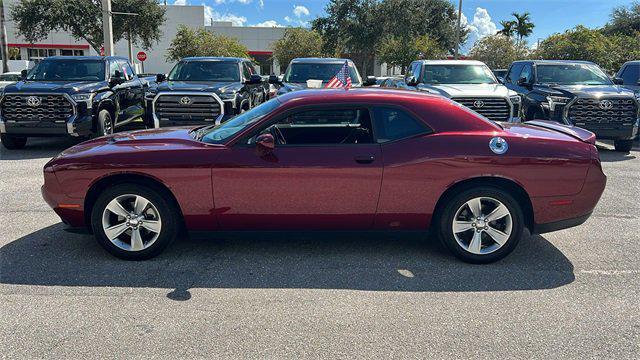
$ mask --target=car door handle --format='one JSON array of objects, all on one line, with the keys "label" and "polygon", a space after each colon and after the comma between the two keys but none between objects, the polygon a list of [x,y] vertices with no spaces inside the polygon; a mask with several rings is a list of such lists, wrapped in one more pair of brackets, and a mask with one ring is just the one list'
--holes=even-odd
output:
[{"label": "car door handle", "polygon": [[367,155],[369,156],[356,156],[354,159],[357,163],[364,164],[372,163],[375,159],[375,157],[371,155]]}]

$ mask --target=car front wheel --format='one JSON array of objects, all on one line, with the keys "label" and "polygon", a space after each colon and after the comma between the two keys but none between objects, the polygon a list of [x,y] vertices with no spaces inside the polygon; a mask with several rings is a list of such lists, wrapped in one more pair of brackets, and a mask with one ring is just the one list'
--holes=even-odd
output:
[{"label": "car front wheel", "polygon": [[0,134],[0,140],[5,148],[9,150],[15,150],[24,148],[27,142],[27,137],[21,137],[4,134]]},{"label": "car front wheel", "polygon": [[177,212],[171,201],[167,200],[161,193],[152,188],[134,184],[121,184],[110,187],[100,194],[93,208],[91,218],[92,227],[98,241],[108,252],[120,258],[128,260],[142,260],[151,258],[158,255],[177,237],[179,224]]},{"label": "car front wheel", "polygon": [[633,140],[615,140],[614,143],[615,150],[619,152],[627,152],[627,153],[631,151],[633,146]]},{"label": "car front wheel", "polygon": [[497,188],[489,187],[480,187],[464,191],[452,198],[445,206],[441,213],[438,225],[438,235],[445,246],[456,256],[465,262],[476,263],[490,263],[501,259],[513,251],[522,236],[524,226],[522,212],[516,200],[507,192]]}]

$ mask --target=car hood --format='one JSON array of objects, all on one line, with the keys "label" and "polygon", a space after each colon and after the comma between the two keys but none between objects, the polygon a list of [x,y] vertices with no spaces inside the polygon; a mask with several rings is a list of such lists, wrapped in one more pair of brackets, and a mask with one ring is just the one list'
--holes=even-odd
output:
[{"label": "car hood", "polygon": [[419,84],[417,87],[418,90],[440,95],[451,98],[455,97],[482,96],[493,96],[500,97],[513,96],[517,95],[516,92],[510,90],[505,86],[501,84],[442,84],[438,85],[426,84]]},{"label": "car hood", "polygon": [[47,81],[20,81],[5,87],[5,93],[19,92],[26,93],[63,93],[72,94],[79,93],[94,92],[102,89],[109,88],[107,81],[79,81],[75,82]]},{"label": "car hood", "polygon": [[571,97],[577,96],[583,98],[596,97],[594,98],[607,97],[634,97],[633,91],[629,90],[617,85],[536,85],[534,89],[538,92],[548,95],[553,95]]},{"label": "car hood", "polygon": [[239,90],[242,86],[240,82],[206,82],[166,81],[156,85],[150,90],[155,90],[156,92],[165,91],[184,91],[207,92],[213,92],[217,93],[224,92],[235,91]]}]

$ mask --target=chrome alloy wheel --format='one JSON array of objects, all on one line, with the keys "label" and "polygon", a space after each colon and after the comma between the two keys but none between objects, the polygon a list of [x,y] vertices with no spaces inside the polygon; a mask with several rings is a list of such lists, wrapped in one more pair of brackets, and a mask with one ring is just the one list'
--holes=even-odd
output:
[{"label": "chrome alloy wheel", "polygon": [[160,234],[162,225],[159,213],[155,205],[145,198],[139,195],[125,194],[117,197],[110,201],[104,210],[102,216],[102,226],[106,236],[114,245],[121,249],[128,251],[140,251],[148,248],[156,241]]},{"label": "chrome alloy wheel", "polygon": [[512,216],[507,207],[501,202],[496,199],[489,197],[478,197],[470,200],[463,204],[456,212],[452,226],[453,234],[460,247],[473,254],[482,255],[493,253],[502,247],[508,240],[511,234],[513,225],[512,220]]}]

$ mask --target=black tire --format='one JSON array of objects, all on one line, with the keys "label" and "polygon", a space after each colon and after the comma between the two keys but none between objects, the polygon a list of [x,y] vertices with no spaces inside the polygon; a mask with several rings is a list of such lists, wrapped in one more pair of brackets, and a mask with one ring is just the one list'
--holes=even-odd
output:
[{"label": "black tire", "polygon": [[16,136],[5,134],[1,134],[0,136],[0,140],[5,148],[9,150],[15,150],[24,148],[27,142],[27,137]]},{"label": "black tire", "polygon": [[[152,258],[158,255],[175,240],[179,232],[180,224],[180,213],[172,201],[160,191],[153,188],[137,184],[119,184],[108,188],[99,195],[93,207],[91,215],[91,223],[93,231],[99,244],[116,257],[126,260],[144,260]],[[147,244],[144,244],[145,248],[137,251],[124,249],[115,244],[127,245],[127,239],[132,244],[131,236],[132,232],[131,228],[120,234],[121,240],[117,238],[113,243],[106,234],[103,225],[103,215],[110,202],[118,197],[140,196],[148,200],[151,204],[147,209],[147,215],[151,211],[156,215],[161,224],[157,237],[153,241],[154,233],[148,232],[141,224],[139,227],[140,231],[147,235]],[[123,205],[128,212],[132,207]],[[109,213],[112,217],[117,215]],[[156,209],[158,214],[154,213]]]},{"label": "black tire", "polygon": [[529,116],[527,120],[545,120],[546,118],[543,112],[540,108],[537,108],[536,110],[529,113],[530,116]]},{"label": "black tire", "polygon": [[113,119],[111,115],[108,110],[104,109],[100,111],[98,115],[97,132],[96,136],[100,137],[101,136],[109,135],[113,134],[114,130],[114,126]]},{"label": "black tire", "polygon": [[[436,220],[437,229],[436,233],[445,247],[454,255],[465,262],[480,264],[494,262],[503,258],[513,251],[522,237],[524,226],[524,217],[521,209],[514,197],[504,190],[488,186],[481,186],[461,192],[449,199]],[[463,247],[456,239],[453,232],[453,222],[458,212],[469,201],[479,197],[495,200],[503,204],[509,211],[511,223],[508,239],[499,247],[495,251],[482,254],[473,253]],[[499,246],[487,233],[479,234],[481,241],[481,248],[485,251],[491,250],[491,246]],[[464,241],[464,237],[469,238],[475,235],[479,227],[474,227],[464,232],[457,233],[460,240]],[[484,200],[490,204],[482,204],[484,212],[491,213],[490,200]],[[489,222],[495,229],[502,224],[496,222]],[[470,214],[470,210],[467,206],[467,210],[463,210],[463,214]],[[471,245],[469,240],[469,249]]]},{"label": "black tire", "polygon": [[633,140],[615,140],[614,143],[615,150],[619,152],[623,152],[627,153],[631,151],[633,146]]}]

